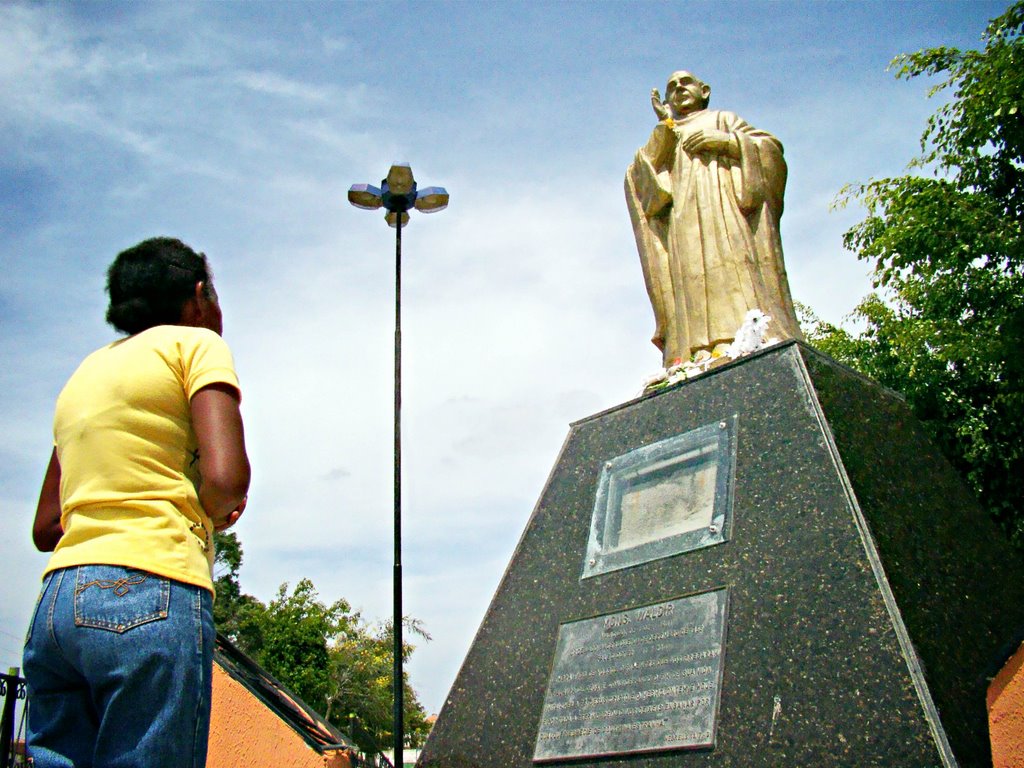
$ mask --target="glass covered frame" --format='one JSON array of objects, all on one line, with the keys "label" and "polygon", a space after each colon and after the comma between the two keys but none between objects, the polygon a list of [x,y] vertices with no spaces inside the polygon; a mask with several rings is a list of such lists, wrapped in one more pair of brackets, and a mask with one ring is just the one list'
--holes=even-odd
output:
[{"label": "glass covered frame", "polygon": [[738,417],[734,415],[690,431],[625,453],[606,462],[599,479],[582,579],[722,543],[730,537]]}]

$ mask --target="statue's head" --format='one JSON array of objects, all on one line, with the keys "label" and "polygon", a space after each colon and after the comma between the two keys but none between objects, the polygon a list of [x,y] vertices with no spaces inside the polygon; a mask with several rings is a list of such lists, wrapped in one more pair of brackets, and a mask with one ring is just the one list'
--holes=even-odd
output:
[{"label": "statue's head", "polygon": [[711,90],[709,86],[691,73],[686,71],[677,71],[670,76],[666,87],[665,103],[671,108],[674,117],[681,117],[693,112],[704,109],[708,106]]}]

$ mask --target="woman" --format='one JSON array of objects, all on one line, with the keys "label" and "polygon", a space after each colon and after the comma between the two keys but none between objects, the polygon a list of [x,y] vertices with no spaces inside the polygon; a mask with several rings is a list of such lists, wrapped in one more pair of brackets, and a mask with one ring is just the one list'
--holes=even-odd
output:
[{"label": "woman", "polygon": [[230,351],[221,338],[222,316],[205,257],[174,238],[153,238],[120,253],[108,270],[108,323],[129,335],[88,355],[68,381],[57,400],[54,423],[54,450],[44,479],[33,528],[34,543],[42,551],[52,551],[26,644],[24,663],[29,692],[29,750],[37,768],[68,766],[180,768],[205,765],[209,723],[213,645],[212,596],[213,532],[234,525],[244,508],[250,476],[239,409],[240,395]]}]

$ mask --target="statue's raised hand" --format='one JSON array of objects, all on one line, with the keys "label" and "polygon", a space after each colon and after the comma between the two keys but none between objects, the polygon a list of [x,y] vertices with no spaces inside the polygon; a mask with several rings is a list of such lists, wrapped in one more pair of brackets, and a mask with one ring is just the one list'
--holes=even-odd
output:
[{"label": "statue's raised hand", "polygon": [[651,100],[652,106],[659,120],[665,120],[670,118],[671,114],[668,106],[662,100],[659,90],[656,88],[651,90]]}]

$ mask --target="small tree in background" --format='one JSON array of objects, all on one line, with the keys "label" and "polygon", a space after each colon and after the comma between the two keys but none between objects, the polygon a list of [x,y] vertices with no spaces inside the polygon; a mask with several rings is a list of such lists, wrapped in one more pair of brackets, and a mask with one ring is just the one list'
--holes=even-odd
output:
[{"label": "small tree in background", "polygon": [[1017,2],[987,26],[981,51],[938,47],[895,58],[896,77],[942,76],[928,96],[949,93],[951,99],[928,120],[921,142],[922,154],[910,164],[919,172],[848,187],[840,194],[839,205],[856,200],[867,209],[867,218],[844,234],[844,245],[871,264],[875,291],[860,303],[851,316],[863,330],[857,333],[821,322],[805,309],[802,315],[811,344],[905,395],[911,408],[976,492],[984,506],[1018,547],[1024,548],[1024,353],[1024,45],[1024,3]]},{"label": "small tree in background", "polygon": [[[393,730],[392,689],[393,671],[393,639],[390,621],[378,627],[367,624],[343,598],[329,605],[321,600],[311,580],[301,579],[290,592],[287,584],[282,584],[275,598],[266,605],[241,591],[238,578],[243,552],[234,532],[218,534],[215,570],[217,598],[214,611],[217,628],[272,675],[340,729],[347,731],[354,725],[353,738],[362,750],[372,754],[391,742]],[[420,746],[429,731],[426,715],[407,677],[404,683],[404,727],[410,746]],[[426,640],[430,639],[418,620],[406,619],[406,628]],[[407,661],[415,646],[405,642],[402,649]]]},{"label": "small tree in background", "polygon": [[216,597],[213,609],[214,621],[218,631],[230,638],[233,642],[237,642],[238,634],[238,617],[244,613],[245,607],[256,599],[241,592],[239,581],[239,571],[243,557],[242,547],[234,531],[215,533],[214,585]]}]

